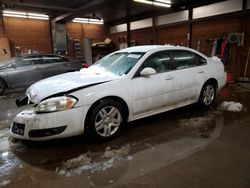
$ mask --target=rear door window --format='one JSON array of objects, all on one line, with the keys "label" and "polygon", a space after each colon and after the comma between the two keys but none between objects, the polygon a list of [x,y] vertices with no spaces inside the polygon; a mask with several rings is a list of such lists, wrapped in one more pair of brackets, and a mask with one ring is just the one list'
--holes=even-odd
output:
[{"label": "rear door window", "polygon": [[177,70],[182,69],[188,68],[196,66],[195,54],[191,52],[184,50],[174,50],[172,51],[171,51],[173,55],[173,59],[174,61],[175,67]]},{"label": "rear door window", "polygon": [[172,54],[175,66],[175,67],[177,70],[182,69],[189,68],[197,66],[204,65],[207,63],[205,59],[197,54],[190,51],[184,50],[172,50],[171,52]]},{"label": "rear door window", "polygon": [[46,55],[48,56],[43,56],[43,63],[46,64],[57,63],[64,62],[68,61],[68,59],[58,56],[52,55]]}]

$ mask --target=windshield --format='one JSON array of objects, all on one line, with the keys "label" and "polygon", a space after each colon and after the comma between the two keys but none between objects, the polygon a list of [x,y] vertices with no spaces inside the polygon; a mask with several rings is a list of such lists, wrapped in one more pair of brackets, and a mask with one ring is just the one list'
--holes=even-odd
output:
[{"label": "windshield", "polygon": [[128,73],[140,59],[144,54],[145,53],[137,53],[135,52],[131,53],[123,52],[119,52],[107,56],[103,58],[93,65],[89,67],[90,70],[100,72],[98,71],[104,72],[102,71],[107,71],[117,75],[121,76]]},{"label": "windshield", "polygon": [[19,57],[15,57],[5,60],[0,60],[0,66],[3,65],[7,65],[12,63],[21,58]]}]

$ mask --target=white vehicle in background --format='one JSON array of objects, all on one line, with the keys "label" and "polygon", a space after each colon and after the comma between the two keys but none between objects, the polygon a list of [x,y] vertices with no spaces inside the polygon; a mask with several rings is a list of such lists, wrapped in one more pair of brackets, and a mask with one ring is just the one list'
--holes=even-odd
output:
[{"label": "white vehicle in background", "polygon": [[82,133],[87,130],[95,139],[104,140],[111,139],[119,133],[124,123],[156,114],[198,102],[205,107],[211,106],[215,100],[216,94],[225,84],[226,78],[223,65],[219,59],[215,59],[209,58],[197,51],[189,48],[172,46],[141,46],[124,49],[113,53],[105,57],[87,69],[83,69],[79,72],[68,73],[48,78],[40,81],[34,84],[27,89],[25,97],[17,101],[18,106],[28,105],[30,107],[21,112],[15,117],[10,129],[10,135],[15,138],[30,140],[47,140],[83,134]]}]

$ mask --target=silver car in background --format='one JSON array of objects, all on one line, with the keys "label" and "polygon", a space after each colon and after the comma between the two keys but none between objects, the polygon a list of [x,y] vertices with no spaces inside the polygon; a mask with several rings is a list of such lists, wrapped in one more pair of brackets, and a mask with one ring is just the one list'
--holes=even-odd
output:
[{"label": "silver car in background", "polygon": [[32,54],[19,57],[15,57],[3,62],[0,61],[0,96],[6,89],[25,88],[38,81],[45,78],[63,73],[75,71],[79,70],[85,66],[85,61],[64,56],[55,54]]}]

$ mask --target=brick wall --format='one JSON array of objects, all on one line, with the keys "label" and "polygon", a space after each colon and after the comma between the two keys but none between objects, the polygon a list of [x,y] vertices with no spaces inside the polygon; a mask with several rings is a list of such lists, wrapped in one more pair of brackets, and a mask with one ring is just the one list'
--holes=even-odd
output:
[{"label": "brick wall", "polygon": [[75,39],[79,39],[80,41],[81,47],[83,50],[83,42],[84,38],[90,38],[92,39],[92,43],[103,42],[109,35],[108,31],[106,26],[102,25],[86,24],[84,24],[78,23],[69,22],[65,24],[68,35],[69,42],[68,45],[69,55],[75,57],[74,44],[73,40]]},{"label": "brick wall", "polygon": [[50,25],[49,21],[40,20],[26,19],[4,17],[5,32],[8,37],[10,41],[12,41],[15,46],[16,47],[20,47],[21,51],[26,52],[30,49],[35,49],[39,51],[44,53],[52,51],[51,46],[51,42]]},{"label": "brick wall", "polygon": [[[209,40],[224,37],[228,34],[236,32],[241,32],[241,17],[233,16],[228,16],[228,17],[212,19],[211,20],[201,21],[193,23],[193,33],[192,48],[197,49],[203,53],[211,57],[211,53],[213,45],[213,41],[209,42]],[[242,67],[244,66],[243,61],[243,55],[241,51],[245,48],[244,47],[240,47],[235,44],[231,46],[229,60],[230,63],[227,66],[227,71],[232,72],[233,74],[233,78],[236,79],[242,74]],[[198,49],[198,44],[200,46]]]},{"label": "brick wall", "polygon": [[0,36],[0,62],[1,60],[5,60],[9,58],[10,58],[10,49],[8,37],[4,36]]},{"label": "brick wall", "polygon": [[114,42],[117,50],[119,49],[119,38],[123,37],[126,38],[127,36],[127,32],[118,32],[120,33],[116,33],[110,34],[111,41],[112,40]]},{"label": "brick wall", "polygon": [[182,24],[178,25],[173,25],[166,27],[161,27],[157,29],[156,30],[156,43],[159,44],[168,44],[177,45],[188,46],[187,33],[188,35],[188,24]]},{"label": "brick wall", "polygon": [[93,43],[99,42],[103,42],[108,36],[108,31],[106,27],[107,26],[101,25],[88,24],[84,24],[69,22],[67,23],[66,24],[66,29],[70,38],[75,39],[77,38],[78,39],[82,42],[85,37],[88,38],[89,38],[93,39]]},{"label": "brick wall", "polygon": [[[240,15],[230,15],[225,17],[219,17],[211,19],[206,19],[199,21],[193,22],[192,31],[192,48],[197,49],[208,56],[211,56],[212,46],[213,48],[213,42],[207,42],[211,39],[214,39],[225,36],[230,33],[237,32],[241,32],[245,31],[245,35],[244,46],[242,47],[235,44],[231,46],[230,64],[227,69],[233,73],[233,77],[236,81],[240,76],[243,76],[246,62],[247,54],[250,44],[250,15],[247,15],[244,24]],[[189,32],[189,27],[188,23],[179,24],[162,26],[155,28],[156,44],[170,44],[188,46],[189,40],[188,42],[187,35]],[[152,28],[150,28],[141,30],[131,31],[131,39],[139,40],[141,44],[148,44],[148,40],[151,36],[152,33],[153,35]],[[117,37],[121,35],[126,36],[126,31],[122,33],[111,34],[111,39],[115,40],[116,43],[118,43]],[[250,61],[247,72],[247,76],[250,77]]]},{"label": "brick wall", "polygon": [[[22,52],[28,52],[29,49],[35,49],[42,53],[52,52],[51,43],[51,37],[50,22],[45,20],[41,20],[25,19],[5,17],[4,16],[3,20],[5,28],[5,33],[9,40],[13,43],[15,47],[20,47]],[[104,41],[108,36],[108,31],[105,25],[82,24],[67,22],[66,25],[66,29],[69,35],[69,38],[74,39],[78,39],[82,42],[85,37],[91,38],[93,39],[93,43],[98,42]]]},{"label": "brick wall", "polygon": [[150,28],[146,28],[148,29],[135,30],[131,32],[131,40],[135,40],[139,43],[137,44],[144,45],[149,44],[151,39],[152,41],[154,37],[153,36],[153,30]]},{"label": "brick wall", "polygon": [[211,53],[213,43],[208,43],[207,40],[210,39],[215,39],[226,35],[227,34],[235,32],[241,32],[241,22],[240,18],[228,17],[227,19],[223,18],[224,19],[215,19],[203,21],[201,21],[193,23],[193,34],[192,47],[196,49],[197,49],[198,45],[198,41],[200,41],[200,51],[205,54],[209,56]]}]

